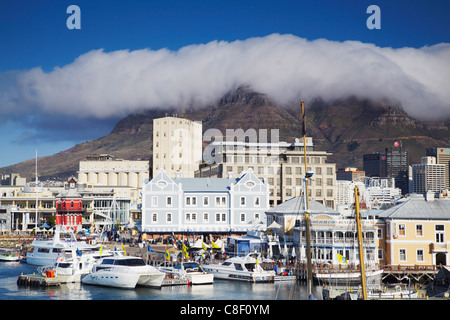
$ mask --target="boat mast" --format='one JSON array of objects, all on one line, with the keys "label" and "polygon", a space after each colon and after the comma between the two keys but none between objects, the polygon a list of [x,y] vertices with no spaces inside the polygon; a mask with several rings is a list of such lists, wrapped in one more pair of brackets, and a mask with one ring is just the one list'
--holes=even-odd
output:
[{"label": "boat mast", "polygon": [[367,292],[366,277],[365,270],[364,255],[364,251],[362,237],[362,230],[360,213],[359,194],[358,188],[356,185],[354,190],[355,196],[356,218],[357,225],[358,239],[359,254],[360,260],[360,267],[362,284],[363,300],[367,300]]},{"label": "boat mast", "polygon": [[305,116],[304,103],[305,102],[301,101],[302,123],[302,129],[303,141],[304,153],[305,173],[305,177],[303,180],[304,190],[304,195],[305,213],[304,211],[305,219],[306,246],[306,248],[308,277],[307,278],[308,298],[311,298],[312,294],[313,280],[312,273],[311,250],[310,224],[310,215],[308,193],[308,184],[307,177],[308,179],[307,172],[308,172],[307,167],[306,139],[306,131]]},{"label": "boat mast", "polygon": [[35,166],[35,190],[36,194],[35,215],[35,227],[36,233],[37,235],[38,221],[38,182],[37,165],[37,154],[38,152],[36,148]]}]

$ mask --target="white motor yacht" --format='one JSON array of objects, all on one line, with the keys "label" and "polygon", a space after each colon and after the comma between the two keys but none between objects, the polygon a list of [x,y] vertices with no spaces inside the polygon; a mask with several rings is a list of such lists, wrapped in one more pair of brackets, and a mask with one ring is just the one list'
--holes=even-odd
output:
[{"label": "white motor yacht", "polygon": [[[34,240],[31,245],[33,247],[33,251],[26,254],[26,262],[31,265],[44,266],[54,265],[56,263],[57,259],[62,257],[67,258],[73,257],[77,254],[85,255],[89,255],[94,258],[98,258],[101,256],[100,251],[100,246],[94,246],[83,242],[77,241],[72,232],[70,240],[61,240],[60,237],[59,232],[56,232],[52,240]],[[106,252],[102,255],[112,255]]]},{"label": "white motor yacht", "polygon": [[214,279],[214,275],[210,273],[205,272],[200,265],[196,262],[182,262],[181,264],[170,267],[165,266],[157,268],[160,270],[168,274],[172,274],[181,279],[187,279],[190,283],[194,285],[205,284],[212,284]]},{"label": "white motor yacht", "polygon": [[92,273],[87,275],[82,278],[82,283],[123,288],[134,288],[138,285],[142,286],[161,287],[165,274],[154,267],[146,264],[142,258],[138,257],[124,256],[118,252],[114,252],[114,256],[101,259],[99,263],[93,264]]},{"label": "white motor yacht", "polygon": [[203,270],[214,275],[214,279],[220,279],[235,280],[251,282],[273,282],[275,277],[275,272],[265,270],[259,265],[258,261],[262,261],[260,255],[255,253],[251,253],[244,256],[240,255],[240,256],[233,257],[220,264],[202,265]]}]

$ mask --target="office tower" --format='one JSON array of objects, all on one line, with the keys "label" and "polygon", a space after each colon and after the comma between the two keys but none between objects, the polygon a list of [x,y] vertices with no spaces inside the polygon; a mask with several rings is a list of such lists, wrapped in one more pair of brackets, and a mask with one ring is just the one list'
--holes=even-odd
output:
[{"label": "office tower", "polygon": [[368,177],[386,177],[386,155],[377,153],[372,153],[374,154],[364,154],[363,157],[363,171],[365,171],[365,175]]}]

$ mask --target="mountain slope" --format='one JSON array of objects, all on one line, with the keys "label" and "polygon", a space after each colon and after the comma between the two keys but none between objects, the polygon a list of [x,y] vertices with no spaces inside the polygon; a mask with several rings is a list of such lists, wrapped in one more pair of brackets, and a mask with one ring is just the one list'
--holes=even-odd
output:
[{"label": "mountain slope", "polygon": [[[217,104],[185,110],[181,112],[174,109],[150,111],[130,115],[118,122],[110,134],[102,138],[79,144],[69,149],[54,155],[39,158],[38,163],[40,179],[63,179],[77,172],[79,161],[84,159],[87,155],[109,153],[117,158],[150,160],[152,152],[152,137],[153,119],[175,114],[188,119],[202,121],[204,131],[211,128],[219,129],[225,136],[227,129],[279,129],[280,141],[292,141],[296,138],[301,138],[300,105],[283,108],[275,103],[271,98],[264,94],[256,92],[244,86],[225,95]],[[411,118],[402,110],[381,102],[375,102],[350,97],[327,104],[319,98],[306,107],[307,127],[307,135],[312,137],[316,149],[334,153],[328,158],[332,162],[336,162],[338,167],[351,166],[362,168],[362,154],[374,152],[384,152],[385,148],[392,148],[394,141],[401,141],[403,146],[410,152],[410,163],[420,163],[420,157],[425,156],[425,149],[433,147],[450,147],[450,121],[431,124],[425,124]],[[31,180],[34,173],[34,158],[24,162],[0,169],[1,173],[19,173]]]}]

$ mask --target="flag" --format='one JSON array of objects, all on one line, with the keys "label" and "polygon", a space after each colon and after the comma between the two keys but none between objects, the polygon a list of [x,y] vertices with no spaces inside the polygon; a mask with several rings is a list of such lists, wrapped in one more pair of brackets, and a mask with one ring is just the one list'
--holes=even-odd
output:
[{"label": "flag", "polygon": [[76,251],[76,252],[81,258],[82,254],[81,251],[77,248]]},{"label": "flag", "polygon": [[205,243],[203,242],[202,241],[202,246],[203,250],[207,251],[206,250],[208,249]]},{"label": "flag", "polygon": [[348,260],[343,255],[337,254],[338,263],[339,262],[348,264]]},{"label": "flag", "polygon": [[103,247],[101,244],[99,252],[101,257],[102,254],[103,252]]},{"label": "flag", "polygon": [[154,252],[154,251],[150,246],[149,244],[147,248],[149,252]]},{"label": "flag", "polygon": [[306,135],[306,131],[305,116],[305,112],[304,105],[303,101],[301,101],[301,105],[302,119],[302,135],[304,136]]},{"label": "flag", "polygon": [[122,242],[122,250],[124,253],[124,255],[126,255],[126,251],[124,247],[124,245]]},{"label": "flag", "polygon": [[186,245],[183,243],[182,242],[183,254],[186,258],[186,259],[188,258],[188,254]]},{"label": "flag", "polygon": [[219,249],[221,248],[213,242],[215,241],[212,241],[212,248]]},{"label": "flag", "polygon": [[168,250],[166,250],[165,253],[165,257],[169,262],[170,258],[170,254]]}]

